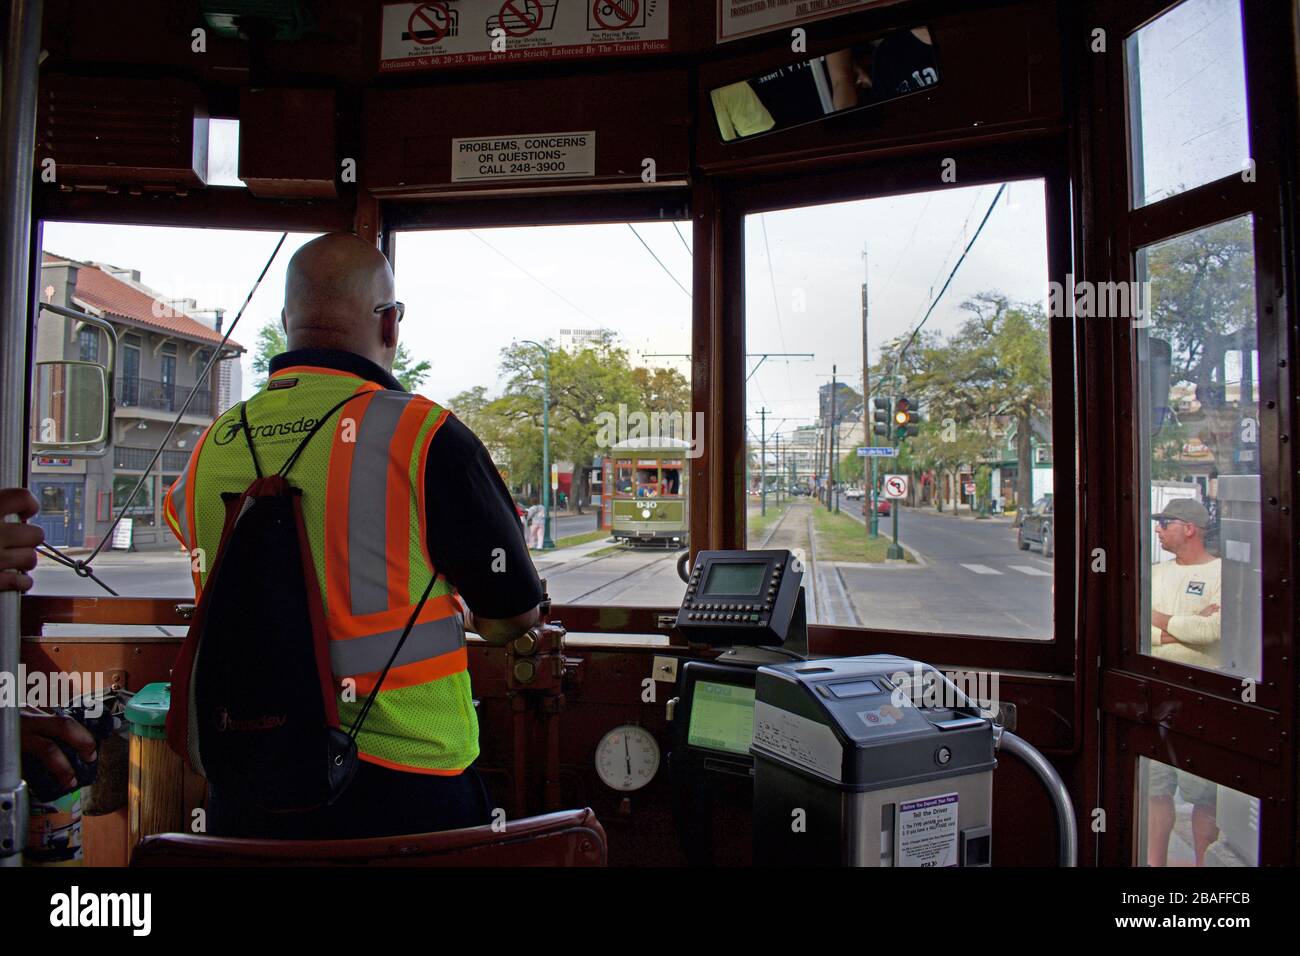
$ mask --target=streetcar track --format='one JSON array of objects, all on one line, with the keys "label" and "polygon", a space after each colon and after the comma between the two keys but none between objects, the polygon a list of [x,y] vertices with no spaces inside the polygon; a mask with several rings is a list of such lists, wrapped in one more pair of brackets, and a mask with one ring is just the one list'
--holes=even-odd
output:
[{"label": "streetcar track", "polygon": [[593,588],[581,594],[566,599],[564,603],[569,604],[577,604],[595,594],[636,575],[641,574],[655,568],[666,560],[676,560],[677,552],[669,552],[662,557],[635,567],[616,577],[604,582]]}]

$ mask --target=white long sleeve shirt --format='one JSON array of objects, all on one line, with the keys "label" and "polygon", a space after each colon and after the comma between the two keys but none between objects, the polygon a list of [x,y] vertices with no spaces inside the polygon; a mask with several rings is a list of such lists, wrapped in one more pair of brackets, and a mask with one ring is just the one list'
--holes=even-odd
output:
[{"label": "white long sleeve shirt", "polygon": [[1165,629],[1177,642],[1160,644],[1160,628],[1151,627],[1152,656],[1207,668],[1220,668],[1220,610],[1204,616],[1200,612],[1209,606],[1221,604],[1221,559],[1215,558],[1200,564],[1180,564],[1175,561],[1162,562],[1153,567],[1151,577],[1151,611],[1169,614],[1170,619]]}]

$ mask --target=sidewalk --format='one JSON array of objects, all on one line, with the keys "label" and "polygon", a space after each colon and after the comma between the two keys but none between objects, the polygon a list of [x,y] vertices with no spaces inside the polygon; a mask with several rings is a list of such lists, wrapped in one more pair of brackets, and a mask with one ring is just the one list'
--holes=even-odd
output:
[{"label": "sidewalk", "polygon": [[545,568],[551,567],[584,557],[594,552],[612,546],[609,537],[605,537],[581,544],[548,550],[530,549],[529,553],[539,571]]}]

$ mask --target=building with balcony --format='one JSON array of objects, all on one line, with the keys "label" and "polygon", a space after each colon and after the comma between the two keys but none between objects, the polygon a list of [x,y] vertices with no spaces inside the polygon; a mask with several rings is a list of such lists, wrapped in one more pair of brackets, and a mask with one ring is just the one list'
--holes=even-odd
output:
[{"label": "building with balcony", "polygon": [[[205,376],[204,371],[222,341],[222,310],[201,311],[193,300],[168,298],[140,283],[140,272],[100,263],[71,260],[48,253],[43,254],[40,301],[74,308],[111,322],[118,338],[109,452],[103,457],[88,459],[35,456],[31,462],[30,485],[43,510],[37,520],[45,529],[48,542],[61,547],[93,547],[106,534],[115,515],[143,476],[143,486],[128,508],[132,547],[144,550],[177,547],[161,516],[162,495],[183,469],[202,431],[241,396],[239,356],[245,349],[229,340]],[[42,310],[36,331],[36,361],[89,361],[107,364],[110,352],[104,333],[98,328]],[[151,469],[150,461],[182,408],[178,426]]]}]

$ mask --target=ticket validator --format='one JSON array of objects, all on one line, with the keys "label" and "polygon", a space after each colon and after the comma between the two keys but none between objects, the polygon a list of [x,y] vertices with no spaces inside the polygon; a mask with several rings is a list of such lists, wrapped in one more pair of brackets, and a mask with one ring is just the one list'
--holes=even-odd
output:
[{"label": "ticket validator", "polygon": [[714,660],[685,662],[668,712],[676,730],[670,758],[677,828],[689,863],[700,865],[739,862],[735,848],[711,837],[725,831],[728,816],[753,819],[753,862],[772,865],[980,867],[992,864],[992,778],[998,749],[1015,753],[1044,781],[1058,813],[1061,864],[1074,865],[1078,838],[1067,790],[1050,764],[1026,742],[1001,728],[934,666],[891,655],[809,659],[802,565],[790,551],[711,551],[697,554],[675,627],[692,643],[723,649]]}]

